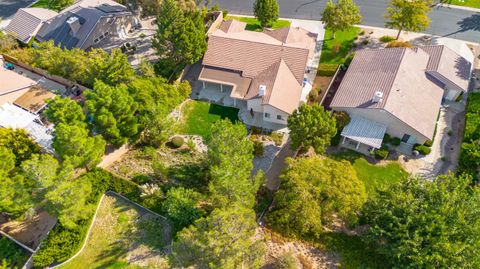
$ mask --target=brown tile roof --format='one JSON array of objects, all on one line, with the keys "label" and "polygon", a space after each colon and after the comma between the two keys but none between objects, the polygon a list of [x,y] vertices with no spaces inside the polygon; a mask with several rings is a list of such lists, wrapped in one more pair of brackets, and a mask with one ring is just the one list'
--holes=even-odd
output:
[{"label": "brown tile roof", "polygon": [[240,32],[244,31],[247,24],[245,22],[241,22],[237,20],[225,20],[227,21],[223,21],[219,28],[222,31],[226,33],[231,33]]},{"label": "brown tile roof", "polygon": [[[381,49],[361,50],[357,52],[344,77],[331,104],[332,108],[346,107],[351,108],[377,108],[385,110],[416,130],[426,137],[432,139],[437,116],[443,94],[443,90],[427,78],[425,71],[429,58],[428,54],[420,50],[416,51],[406,48],[392,48],[390,49]],[[377,91],[383,92],[383,99],[379,102],[373,102],[372,98]]]},{"label": "brown tile roof", "polygon": [[211,82],[216,83],[220,83],[233,86],[232,90],[231,97],[238,98],[243,98],[247,93],[251,83],[253,79],[242,77],[240,71],[234,71],[220,68],[205,66],[204,65],[199,76],[199,80]]},{"label": "brown tile roof", "polygon": [[52,18],[58,14],[54,11],[42,8],[22,8],[17,11],[12,20],[8,25],[5,30],[6,32],[11,34],[24,43],[28,43],[32,37],[36,35],[42,25],[43,22],[47,20]]},{"label": "brown tile roof", "polygon": [[14,103],[15,104],[23,108],[28,110],[33,113],[37,113],[46,105],[46,101],[56,96],[54,95],[56,94],[36,86],[30,89],[30,90],[18,98]]},{"label": "brown tile roof", "polygon": [[469,81],[471,73],[471,63],[454,51],[443,45],[434,45],[432,46],[426,46],[418,47],[426,52],[430,57],[426,70],[428,72],[437,72],[443,79],[442,83],[448,84],[452,84],[457,87],[461,91],[467,91],[468,89]]}]

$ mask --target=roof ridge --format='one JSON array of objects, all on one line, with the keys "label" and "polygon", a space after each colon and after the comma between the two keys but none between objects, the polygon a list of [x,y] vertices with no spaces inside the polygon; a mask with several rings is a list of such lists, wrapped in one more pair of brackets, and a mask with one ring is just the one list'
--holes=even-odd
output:
[{"label": "roof ridge", "polygon": [[[394,85],[397,79],[401,65],[403,64],[405,56],[407,49],[411,49],[409,48],[403,47],[405,48],[400,48],[402,49],[402,53],[401,58],[396,68],[394,77],[391,83],[388,88],[389,88],[389,90],[386,95],[386,96],[383,97],[385,101],[380,108],[385,108],[387,102]],[[398,49],[397,47],[396,49]],[[412,51],[413,53],[413,50]]]},{"label": "roof ridge", "polygon": [[35,19],[40,20],[40,22],[44,21],[42,19],[37,17],[38,16],[33,16],[35,15],[31,14],[24,9],[26,8],[21,8],[20,10],[25,14],[26,14],[31,17]]},{"label": "roof ridge", "polygon": [[[288,46],[286,43],[282,42],[282,44],[273,44],[257,41],[252,40],[248,40],[236,38],[221,36],[212,35],[210,38],[213,37],[218,38],[231,39],[240,41],[244,42],[248,42],[261,44],[279,47],[286,47],[294,49],[305,50],[309,51],[308,50],[308,48],[297,47],[293,46]],[[279,40],[261,32],[257,32],[268,36],[278,41]],[[249,30],[244,30],[247,31]]]},{"label": "roof ridge", "polygon": [[275,74],[275,78],[272,87],[272,89],[268,97],[268,100],[266,100],[267,104],[269,102],[276,84],[277,84],[278,78],[278,74],[280,70],[280,68],[282,64],[283,63],[286,67],[292,76],[295,78],[295,76],[294,74],[282,56],[278,62],[279,62],[278,66],[277,71]]}]

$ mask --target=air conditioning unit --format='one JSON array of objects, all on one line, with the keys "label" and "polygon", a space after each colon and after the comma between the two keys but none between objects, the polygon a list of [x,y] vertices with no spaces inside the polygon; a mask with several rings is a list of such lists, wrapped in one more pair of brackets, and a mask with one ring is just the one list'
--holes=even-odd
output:
[{"label": "air conditioning unit", "polygon": [[383,92],[379,91],[376,91],[372,99],[372,102],[377,103],[382,101],[383,96]]}]

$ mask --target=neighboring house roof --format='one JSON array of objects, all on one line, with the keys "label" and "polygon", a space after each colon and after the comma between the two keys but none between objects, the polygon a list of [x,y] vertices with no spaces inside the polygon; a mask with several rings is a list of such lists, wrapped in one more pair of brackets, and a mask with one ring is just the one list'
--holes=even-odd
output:
[{"label": "neighboring house roof", "polygon": [[[202,62],[204,66],[199,78],[201,80],[210,81],[227,84],[234,86],[231,96],[235,98],[247,99],[262,98],[262,103],[271,105],[287,113],[291,113],[298,107],[299,103],[305,71],[308,61],[309,55],[313,55],[316,43],[316,35],[300,28],[287,27],[289,30],[280,30],[286,32],[281,35],[275,30],[268,33],[249,31],[245,30],[245,23],[232,20],[222,22],[219,29],[209,36],[208,47]],[[267,86],[265,95],[259,96],[259,85]],[[285,40],[278,40],[279,37],[284,38],[290,32],[291,38],[286,37]],[[220,74],[229,72],[233,75]]]},{"label": "neighboring house roof", "polygon": [[0,95],[8,94],[13,92],[31,87],[37,84],[37,82],[31,79],[16,73],[16,72],[7,69],[3,67],[3,62],[0,58]]},{"label": "neighboring house roof", "polygon": [[[422,50],[414,50],[407,48],[391,48],[389,49],[374,49],[357,51],[355,56],[346,73],[331,103],[331,108],[348,108],[383,109],[416,130],[428,139],[432,138],[444,90],[428,79],[425,70],[429,61],[429,55]],[[380,92],[384,95],[379,102],[374,102],[373,98],[376,92]]]},{"label": "neighboring house roof", "polygon": [[[126,16],[131,14],[126,7],[111,0],[83,0],[63,10],[58,15],[44,23],[37,35],[39,39],[44,41],[53,40],[55,44],[70,49],[76,47],[83,48],[84,43],[90,36],[95,29],[101,18],[108,17]],[[73,29],[69,23],[72,18],[76,18],[74,23],[78,23]]]},{"label": "neighboring house roof", "polygon": [[446,46],[442,45],[436,45],[432,46],[426,46],[418,47],[428,53],[430,57],[426,70],[428,73],[435,72],[441,76],[435,76],[441,79],[444,84],[449,84],[454,86],[461,91],[467,91],[468,89],[472,64],[467,60]]},{"label": "neighboring house roof", "polygon": [[28,43],[31,38],[35,36],[44,22],[59,14],[56,12],[48,9],[40,8],[20,8],[16,13],[4,31],[11,34],[19,40],[24,43]]},{"label": "neighboring house roof", "polygon": [[15,104],[23,108],[28,110],[33,113],[36,114],[42,109],[46,106],[46,101],[56,96],[55,94],[49,91],[39,87],[32,87],[30,90],[18,98],[14,103]]}]

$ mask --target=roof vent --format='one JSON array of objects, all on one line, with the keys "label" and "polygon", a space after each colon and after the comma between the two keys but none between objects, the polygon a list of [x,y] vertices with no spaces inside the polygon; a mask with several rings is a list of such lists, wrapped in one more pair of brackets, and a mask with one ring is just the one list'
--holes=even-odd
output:
[{"label": "roof vent", "polygon": [[382,101],[383,94],[384,93],[380,91],[376,91],[372,99],[372,102],[377,103]]},{"label": "roof vent", "polygon": [[260,85],[259,87],[259,91],[258,95],[260,96],[264,96],[266,92],[266,86],[264,85]]},{"label": "roof vent", "polygon": [[74,36],[77,33],[80,28],[80,22],[78,18],[76,17],[71,17],[65,22],[69,25],[71,30]]}]

